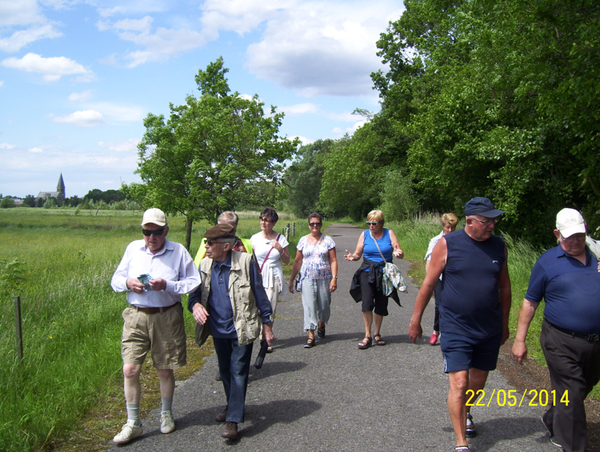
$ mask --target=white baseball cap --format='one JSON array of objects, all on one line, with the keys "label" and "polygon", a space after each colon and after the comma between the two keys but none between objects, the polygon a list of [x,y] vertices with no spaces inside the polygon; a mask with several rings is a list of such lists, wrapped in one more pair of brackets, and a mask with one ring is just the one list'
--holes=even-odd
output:
[{"label": "white baseball cap", "polygon": [[144,226],[151,223],[161,227],[167,226],[167,220],[164,212],[159,209],[155,208],[151,208],[144,212],[143,219],[141,225]]},{"label": "white baseball cap", "polygon": [[569,208],[564,208],[557,214],[556,221],[556,227],[564,238],[567,238],[576,233],[586,233],[586,228],[585,221],[579,211]]}]

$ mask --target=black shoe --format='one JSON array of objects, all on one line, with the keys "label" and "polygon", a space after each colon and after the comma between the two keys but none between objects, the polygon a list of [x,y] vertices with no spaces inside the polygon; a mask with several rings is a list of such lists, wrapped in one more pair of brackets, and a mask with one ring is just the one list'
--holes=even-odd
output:
[{"label": "black shoe", "polygon": [[226,420],[228,409],[228,407],[226,406],[223,411],[218,414],[215,418],[216,421],[219,422],[225,422]]}]

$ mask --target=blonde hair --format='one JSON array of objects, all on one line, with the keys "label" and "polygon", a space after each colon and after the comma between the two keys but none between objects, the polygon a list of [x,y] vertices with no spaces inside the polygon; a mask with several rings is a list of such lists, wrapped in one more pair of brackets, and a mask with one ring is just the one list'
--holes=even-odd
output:
[{"label": "blonde hair", "polygon": [[379,223],[384,224],[384,216],[382,211],[380,210],[372,210],[372,211],[368,213],[367,218],[368,221],[375,221]]},{"label": "blonde hair", "polygon": [[446,224],[452,225],[453,226],[457,224],[458,220],[458,218],[456,214],[452,213],[444,213],[441,217],[441,223],[442,227],[446,226]]}]

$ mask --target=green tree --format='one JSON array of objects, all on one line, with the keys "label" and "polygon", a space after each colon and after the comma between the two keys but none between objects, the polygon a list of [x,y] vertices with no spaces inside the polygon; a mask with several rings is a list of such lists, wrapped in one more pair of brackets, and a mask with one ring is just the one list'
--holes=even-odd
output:
[{"label": "green tree", "polygon": [[335,142],[329,138],[325,140],[318,140],[315,142],[301,147],[298,152],[298,159],[289,166],[284,175],[283,182],[287,188],[287,205],[294,214],[301,218],[305,217],[318,208],[319,194],[321,187],[323,174],[325,170],[324,166],[324,160]]},{"label": "green tree", "polygon": [[11,208],[16,206],[12,197],[3,197],[0,202],[0,208]]},{"label": "green tree", "polygon": [[243,98],[238,92],[231,92],[226,77],[227,71],[221,57],[196,74],[196,82],[201,94],[199,98],[188,96],[184,105],[178,106],[170,105],[170,116],[167,120],[161,115],[148,114],[144,122],[146,132],[138,147],[139,157],[137,172],[143,181],[143,188],[135,185],[126,191],[132,197],[144,193],[143,203],[145,207],[152,206],[162,208],[166,213],[183,215],[186,219],[186,236],[185,245],[189,250],[193,222],[203,218],[214,222],[222,211],[234,208],[239,205],[260,204],[261,190],[249,190],[248,187],[259,187],[258,182],[277,183],[282,175],[284,161],[294,155],[298,144],[297,140],[289,140],[278,135],[284,114],[277,113],[274,106],[266,113],[257,95],[250,99]]},{"label": "green tree", "polygon": [[32,195],[27,195],[23,200],[22,204],[23,206],[34,207],[36,206],[35,199],[36,198]]},{"label": "green tree", "polygon": [[590,213],[600,208],[598,186],[600,155],[597,150],[600,55],[600,5],[590,0],[524,2],[520,0],[492,1],[405,0],[406,11],[399,20],[391,24],[378,43],[379,54],[391,70],[373,74],[373,80],[382,97],[382,113],[390,119],[389,129],[406,138],[408,162],[423,207],[429,209],[460,208],[472,195],[488,196],[508,212],[502,224],[503,229],[538,243],[551,241],[546,231],[556,212],[564,206],[574,206]]}]

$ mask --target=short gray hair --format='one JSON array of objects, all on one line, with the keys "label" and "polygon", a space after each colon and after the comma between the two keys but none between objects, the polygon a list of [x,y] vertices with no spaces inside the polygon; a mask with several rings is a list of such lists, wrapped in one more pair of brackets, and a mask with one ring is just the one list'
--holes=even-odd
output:
[{"label": "short gray hair", "polygon": [[239,221],[239,217],[232,211],[224,211],[218,216],[217,223],[228,223],[232,225],[233,225],[236,229]]}]

